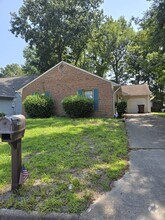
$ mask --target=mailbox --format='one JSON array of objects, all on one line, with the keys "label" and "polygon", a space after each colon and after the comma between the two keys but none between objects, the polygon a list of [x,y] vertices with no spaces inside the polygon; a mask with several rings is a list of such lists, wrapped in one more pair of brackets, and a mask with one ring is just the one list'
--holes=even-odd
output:
[{"label": "mailbox", "polygon": [[25,128],[25,117],[22,115],[14,115],[10,116],[6,116],[1,118],[0,121],[0,136],[2,141],[5,142],[10,142],[10,143],[20,139],[24,136]]},{"label": "mailbox", "polygon": [[21,147],[21,140],[24,135],[25,131],[25,117],[22,115],[14,115],[10,116],[6,116],[1,118],[0,121],[0,136],[3,142],[7,142],[10,144],[11,148],[11,152],[12,170],[12,182],[11,189],[14,190],[18,189],[20,185],[19,182],[20,175],[21,169],[22,160]]}]

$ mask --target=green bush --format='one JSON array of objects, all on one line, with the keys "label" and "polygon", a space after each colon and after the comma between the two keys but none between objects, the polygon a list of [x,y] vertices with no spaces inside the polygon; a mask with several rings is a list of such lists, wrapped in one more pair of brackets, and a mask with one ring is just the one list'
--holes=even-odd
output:
[{"label": "green bush", "polygon": [[126,101],[122,101],[118,103],[117,104],[117,108],[118,116],[121,117],[122,117],[123,113],[124,114],[127,107],[127,102]]},{"label": "green bush", "polygon": [[65,97],[62,101],[62,104],[65,111],[67,115],[68,115],[73,118],[90,117],[92,114],[94,110],[94,102],[93,100],[83,96],[76,95],[74,96]]},{"label": "green bush", "polygon": [[4,117],[5,115],[5,113],[1,112],[0,113],[0,117]]},{"label": "green bush", "polygon": [[36,95],[31,95],[26,97],[25,101],[23,103],[26,112],[29,117],[34,118],[44,118],[51,117],[53,114],[53,110],[54,104],[53,99],[49,96],[44,95],[46,94],[34,94]]}]

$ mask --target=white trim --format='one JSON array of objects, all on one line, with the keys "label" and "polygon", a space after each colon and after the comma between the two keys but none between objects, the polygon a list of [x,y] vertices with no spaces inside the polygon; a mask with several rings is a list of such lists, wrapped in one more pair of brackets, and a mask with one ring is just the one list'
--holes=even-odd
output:
[{"label": "white trim", "polygon": [[118,87],[116,91],[113,91],[113,112],[115,115],[115,96],[116,92],[117,92],[121,89],[121,85],[119,88]]}]

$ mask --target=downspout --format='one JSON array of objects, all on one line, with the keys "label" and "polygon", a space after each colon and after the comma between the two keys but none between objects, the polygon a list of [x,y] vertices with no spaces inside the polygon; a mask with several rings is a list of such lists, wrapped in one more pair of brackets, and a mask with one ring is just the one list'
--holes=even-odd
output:
[{"label": "downspout", "polygon": [[120,91],[118,90],[122,87],[120,86],[117,90],[113,92],[113,114],[115,114],[115,102],[114,98],[117,91]]},{"label": "downspout", "polygon": [[148,113],[151,113],[151,104],[150,95],[148,95]]}]

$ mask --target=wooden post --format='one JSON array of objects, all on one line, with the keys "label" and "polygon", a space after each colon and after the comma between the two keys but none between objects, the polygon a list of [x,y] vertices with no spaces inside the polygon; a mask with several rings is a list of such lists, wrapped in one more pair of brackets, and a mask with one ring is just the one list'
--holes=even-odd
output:
[{"label": "wooden post", "polygon": [[15,141],[10,143],[11,148],[11,152],[12,168],[12,181],[11,190],[13,191],[18,189],[20,185],[19,186],[19,181],[21,169],[22,164],[21,147],[21,139],[19,139]]}]

